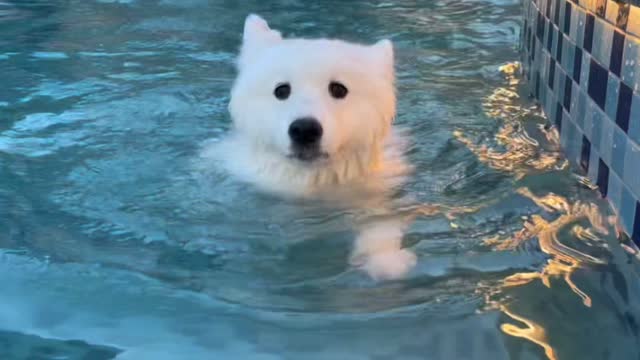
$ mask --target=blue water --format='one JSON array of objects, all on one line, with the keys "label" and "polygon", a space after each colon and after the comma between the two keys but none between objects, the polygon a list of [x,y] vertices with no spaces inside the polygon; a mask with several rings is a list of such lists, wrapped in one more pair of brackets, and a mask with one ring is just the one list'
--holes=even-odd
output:
[{"label": "blue water", "polygon": [[[283,1],[273,5],[258,1],[144,0],[1,1],[0,7],[0,359],[411,359],[639,359],[640,296],[637,261],[632,249],[621,246],[610,207],[574,168],[568,167],[543,116],[531,106],[525,86],[508,70],[518,58],[520,7],[518,0],[349,2],[343,1]],[[399,124],[412,130],[413,144],[407,154],[418,171],[403,190],[423,204],[438,204],[448,210],[416,219],[404,241],[418,255],[418,266],[402,281],[376,282],[347,265],[353,232],[346,226],[348,213],[257,193],[199,162],[199,152],[205,142],[222,137],[231,124],[226,110],[242,23],[248,12],[259,12],[286,35],[338,37],[365,42],[392,37],[397,55]]]}]

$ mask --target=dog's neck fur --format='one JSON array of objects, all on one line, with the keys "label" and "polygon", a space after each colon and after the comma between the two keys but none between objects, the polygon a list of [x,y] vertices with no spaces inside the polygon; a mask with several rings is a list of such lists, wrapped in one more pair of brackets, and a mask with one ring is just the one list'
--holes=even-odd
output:
[{"label": "dog's neck fur", "polygon": [[211,155],[221,160],[228,171],[242,180],[253,184],[265,191],[286,195],[303,196],[311,196],[329,189],[352,185],[362,188],[388,188],[381,183],[388,177],[393,177],[406,172],[408,166],[397,150],[385,141],[381,141],[366,149],[358,150],[340,151],[334,154],[330,158],[319,163],[304,164],[298,160],[286,158],[282,155],[264,148],[258,144],[245,140],[240,136],[230,136],[209,151]]}]

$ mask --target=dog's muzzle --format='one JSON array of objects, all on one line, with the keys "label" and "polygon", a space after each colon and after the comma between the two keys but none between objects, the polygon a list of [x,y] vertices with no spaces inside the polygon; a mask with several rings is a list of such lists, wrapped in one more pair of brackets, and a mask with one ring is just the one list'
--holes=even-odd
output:
[{"label": "dog's muzzle", "polygon": [[292,153],[291,157],[304,161],[312,161],[329,156],[324,152],[322,152],[320,144],[323,133],[323,129],[319,121],[311,117],[306,117],[294,120],[289,127],[288,132],[291,142]]}]

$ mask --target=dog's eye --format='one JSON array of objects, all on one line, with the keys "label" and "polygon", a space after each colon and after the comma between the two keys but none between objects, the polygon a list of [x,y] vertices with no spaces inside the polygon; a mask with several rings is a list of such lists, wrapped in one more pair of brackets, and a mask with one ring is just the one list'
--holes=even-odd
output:
[{"label": "dog's eye", "polygon": [[281,84],[280,84],[275,88],[274,93],[275,97],[280,100],[285,100],[290,96],[291,90],[291,86],[287,83],[283,83]]},{"label": "dog's eye", "polygon": [[348,93],[348,90],[342,83],[333,81],[329,85],[329,92],[331,96],[337,99],[341,99],[345,98]]}]

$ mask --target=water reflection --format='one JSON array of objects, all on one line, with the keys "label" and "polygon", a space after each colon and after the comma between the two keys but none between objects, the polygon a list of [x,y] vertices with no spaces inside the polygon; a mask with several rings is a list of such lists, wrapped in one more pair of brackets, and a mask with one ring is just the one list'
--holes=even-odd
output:
[{"label": "water reflection", "polygon": [[536,272],[518,273],[507,277],[504,281],[504,286],[521,286],[538,278],[547,287],[551,287],[550,278],[556,276],[563,277],[568,286],[582,299],[585,306],[591,307],[591,298],[577,287],[571,279],[571,275],[576,269],[585,264],[603,264],[604,261],[568,246],[558,241],[558,233],[565,227],[582,219],[588,219],[594,230],[602,234],[607,234],[607,230],[603,225],[603,220],[596,206],[592,204],[577,203],[569,205],[565,199],[554,194],[549,194],[540,198],[530,193],[529,189],[520,189],[520,193],[530,198],[542,207],[556,211],[560,211],[561,215],[552,221],[548,221],[539,215],[533,215],[530,220],[525,222],[523,229],[511,237],[504,239],[492,239],[491,242],[499,244],[495,247],[503,250],[514,249],[524,242],[536,237],[541,250],[551,257],[541,271]]},{"label": "water reflection", "polygon": [[501,307],[501,311],[511,318],[524,324],[527,327],[518,327],[513,324],[501,324],[501,330],[512,336],[526,339],[542,347],[546,356],[550,360],[557,360],[556,352],[555,351],[548,342],[547,334],[544,328],[531,320],[515,314],[508,310],[506,306]]},{"label": "water reflection", "polygon": [[[524,338],[542,347],[549,360],[557,359],[555,352],[549,343],[549,339],[543,326],[510,309],[510,302],[504,294],[511,288],[525,286],[538,279],[546,288],[551,288],[551,279],[558,277],[563,279],[567,286],[578,296],[586,307],[592,307],[592,297],[572,280],[572,276],[576,270],[585,267],[606,264],[604,260],[569,246],[559,241],[559,233],[574,224],[570,232],[580,240],[599,241],[598,235],[608,234],[603,218],[595,204],[577,202],[571,204],[566,198],[553,194],[549,194],[539,197],[531,193],[530,189],[522,188],[517,191],[522,195],[530,199],[546,212],[558,215],[553,221],[544,220],[542,215],[535,214],[525,221],[522,229],[507,237],[493,237],[486,240],[485,244],[499,251],[515,251],[527,242],[536,240],[542,252],[549,256],[540,270],[516,273],[505,277],[502,281],[485,292],[488,307],[499,310],[512,319],[525,324],[524,329],[508,323],[501,326],[502,331],[512,336]],[[576,223],[586,219],[591,227],[585,227]]]},{"label": "water reflection", "polygon": [[553,130],[547,130],[544,126],[539,127],[546,135],[548,142],[544,148],[537,140],[530,136],[522,121],[533,115],[542,115],[535,106],[526,105],[519,101],[518,87],[520,83],[520,64],[516,62],[503,65],[500,69],[505,78],[506,86],[497,88],[485,100],[483,104],[485,115],[503,122],[495,137],[495,146],[489,146],[484,144],[478,145],[461,131],[454,132],[454,136],[476,154],[479,160],[495,169],[513,174],[516,179],[520,179],[534,170],[538,171],[563,169],[568,165],[567,161],[562,157],[557,134],[553,136]]},{"label": "water reflection", "polygon": [[[516,322],[523,323],[524,327],[509,323],[501,324],[501,330],[508,335],[526,339],[542,347],[547,358],[553,360],[558,358],[544,326],[520,314],[511,308],[509,297],[505,295],[509,289],[524,286],[538,280],[547,288],[551,288],[551,279],[558,277],[578,296],[586,307],[592,307],[592,297],[572,280],[572,276],[578,268],[606,264],[604,260],[572,247],[559,240],[559,233],[566,230],[577,239],[587,244],[600,241],[600,237],[608,234],[607,223],[595,203],[572,201],[565,197],[552,193],[540,196],[536,195],[527,187],[516,188],[516,193],[532,201],[542,213],[523,217],[523,227],[509,235],[499,234],[486,238],[484,244],[498,251],[516,251],[536,239],[540,250],[549,257],[539,270],[518,272],[507,276],[495,284],[485,287],[479,286],[478,290],[484,293],[488,309],[497,309]],[[494,145],[477,144],[461,131],[454,132],[455,137],[477,156],[479,160],[494,169],[511,174],[516,181],[535,171],[556,171],[565,169],[569,164],[561,154],[558,131],[543,124],[537,126],[542,142],[531,137],[522,121],[532,116],[543,116],[536,107],[522,105],[519,100],[518,89],[520,64],[510,63],[499,68],[504,76],[505,87],[499,87],[484,101],[485,116],[501,121],[501,128],[496,132]],[[580,183],[590,185],[585,177],[576,177]]]}]

